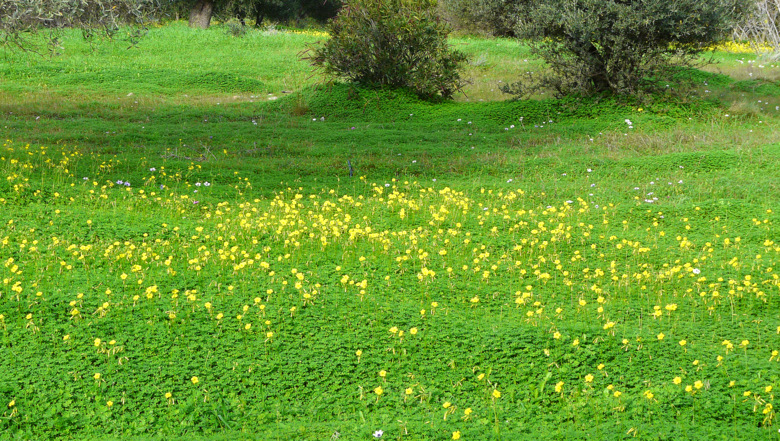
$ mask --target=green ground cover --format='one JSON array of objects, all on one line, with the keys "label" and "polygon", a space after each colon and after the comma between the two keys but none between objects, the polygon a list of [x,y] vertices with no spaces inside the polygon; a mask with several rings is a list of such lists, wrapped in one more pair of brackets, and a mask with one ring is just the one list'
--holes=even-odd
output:
[{"label": "green ground cover", "polygon": [[[0,439],[369,439],[381,430],[383,439],[779,439],[774,395],[780,386],[780,233],[780,143],[777,137],[780,96],[777,65],[743,54],[713,52],[719,64],[668,79],[668,93],[632,103],[609,98],[507,101],[498,87],[540,66],[514,41],[461,38],[452,41],[474,58],[466,73],[473,82],[455,102],[430,105],[402,92],[375,91],[322,83],[296,55],[321,36],[283,31],[251,31],[238,39],[219,26],[196,32],[178,23],[152,30],[134,49],[122,40],[84,44],[73,34],[52,59],[13,52],[0,60],[0,171]],[[687,92],[679,86],[686,79],[697,85]]]}]

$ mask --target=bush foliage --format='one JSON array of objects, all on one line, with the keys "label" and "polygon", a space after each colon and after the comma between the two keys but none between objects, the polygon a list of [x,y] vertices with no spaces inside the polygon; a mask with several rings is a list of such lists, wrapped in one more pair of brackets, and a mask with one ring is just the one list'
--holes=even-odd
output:
[{"label": "bush foliage", "polygon": [[[734,22],[738,19],[746,8],[745,0],[680,0],[673,2],[657,0],[541,0],[527,6],[524,20],[518,23],[518,35],[531,41],[533,52],[545,60],[550,68],[550,73],[537,79],[532,86],[552,87],[558,94],[577,93],[589,94],[609,91],[619,94],[634,94],[646,84],[649,78],[656,77],[671,67],[688,66],[695,62],[700,53],[726,36]],[[522,93],[530,89],[527,84],[509,90]]]},{"label": "bush foliage", "polygon": [[364,85],[408,88],[424,98],[450,98],[462,85],[459,69],[467,56],[450,48],[447,42],[449,27],[436,16],[434,1],[384,0],[353,0],[347,2],[336,18],[330,22],[328,28],[331,38],[315,49],[309,58],[315,66],[322,68],[329,75]]}]

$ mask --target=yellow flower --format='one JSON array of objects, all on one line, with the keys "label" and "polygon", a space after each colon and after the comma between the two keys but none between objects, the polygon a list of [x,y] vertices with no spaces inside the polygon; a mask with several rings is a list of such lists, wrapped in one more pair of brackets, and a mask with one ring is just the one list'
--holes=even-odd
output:
[{"label": "yellow flower", "polygon": [[685,391],[690,393],[691,391],[692,393],[693,387],[690,385],[686,385],[685,390]]},{"label": "yellow flower", "polygon": [[93,376],[94,379],[96,380],[100,380],[101,376],[101,374],[99,373],[95,373]]},{"label": "yellow flower", "polygon": [[193,376],[191,379],[192,384],[194,384],[195,385],[199,383],[199,380],[197,376]]},{"label": "yellow flower", "polygon": [[398,328],[395,326],[394,326],[390,328],[389,331],[390,332],[394,334],[396,334],[398,332]]},{"label": "yellow flower", "polygon": [[471,408],[466,408],[464,411],[464,415],[466,416],[470,415],[473,411]]},{"label": "yellow flower", "polygon": [[361,357],[362,355],[362,350],[357,350],[355,353],[357,357]]},{"label": "yellow flower", "polygon": [[613,395],[615,398],[619,398],[622,394],[622,392],[618,391],[614,391]]},{"label": "yellow flower", "polygon": [[685,346],[687,345],[687,341],[685,340],[681,340],[679,343],[679,345],[684,347]]},{"label": "yellow flower", "polygon": [[170,392],[166,392],[165,395],[164,395],[166,399],[170,399],[172,397],[172,393]]},{"label": "yellow flower", "polygon": [[766,386],[764,390],[766,394],[767,393],[770,393],[772,391],[773,387],[772,385],[767,385],[769,386]]},{"label": "yellow flower", "polygon": [[101,344],[101,339],[99,338],[95,338],[94,342],[94,346],[99,347]]},{"label": "yellow flower", "polygon": [[388,373],[384,370],[380,370],[378,374],[380,377],[385,378],[387,374]]},{"label": "yellow flower", "polygon": [[481,381],[485,376],[485,374],[484,373],[480,373],[477,377],[478,381]]},{"label": "yellow flower", "polygon": [[742,340],[740,344],[741,348],[742,346],[743,348],[748,346],[749,344],[749,340]]},{"label": "yellow flower", "polygon": [[451,402],[447,401],[443,403],[443,407],[446,409],[450,408],[452,404]]},{"label": "yellow flower", "polygon": [[275,334],[271,331],[267,331],[269,332],[266,332],[266,337],[267,339],[271,339],[274,335]]},{"label": "yellow flower", "polygon": [[560,339],[561,337],[561,333],[557,331],[553,334],[554,339]]},{"label": "yellow flower", "polygon": [[648,399],[652,399],[654,398],[654,394],[649,390],[648,390],[643,393],[643,395]]},{"label": "yellow flower", "polygon": [[578,338],[575,338],[573,342],[572,341],[572,346],[578,346],[580,342]]},{"label": "yellow flower", "polygon": [[454,431],[452,434],[452,438],[453,440],[457,440],[461,438],[461,432],[459,431]]},{"label": "yellow flower", "polygon": [[407,395],[411,395],[413,394],[413,390],[412,388],[409,388],[405,389],[405,394]]},{"label": "yellow flower", "polygon": [[11,408],[15,406],[15,400],[11,400],[8,404],[8,408]]},{"label": "yellow flower", "polygon": [[114,402],[113,404],[113,401],[110,401],[110,400],[106,402],[107,407],[109,407],[109,408],[113,406]]},{"label": "yellow flower", "polygon": [[492,397],[497,399],[501,397],[501,393],[496,389],[494,389],[492,393]]},{"label": "yellow flower", "polygon": [[593,381],[594,377],[592,374],[587,374],[584,379],[586,383],[591,383]]},{"label": "yellow flower", "polygon": [[678,377],[674,377],[673,382],[675,385],[679,385],[680,384],[682,380],[681,377],[677,376]]},{"label": "yellow flower", "polygon": [[597,367],[598,370],[603,370],[605,366],[602,362],[601,365],[600,363]]},{"label": "yellow flower", "polygon": [[247,323],[244,327],[245,330],[250,330],[252,325],[249,323]]},{"label": "yellow flower", "polygon": [[384,391],[382,387],[380,386],[378,387],[376,387],[373,391],[377,396],[381,396],[382,395]]},{"label": "yellow flower", "polygon": [[665,336],[663,333],[659,333],[657,336],[658,341],[659,340],[663,340]]},{"label": "yellow flower", "polygon": [[418,331],[419,330],[415,327],[414,327],[410,329],[409,332],[412,335],[416,335]]},{"label": "yellow flower", "polygon": [[563,381],[559,381],[555,386],[555,392],[557,393],[561,393],[563,389],[564,383]]}]

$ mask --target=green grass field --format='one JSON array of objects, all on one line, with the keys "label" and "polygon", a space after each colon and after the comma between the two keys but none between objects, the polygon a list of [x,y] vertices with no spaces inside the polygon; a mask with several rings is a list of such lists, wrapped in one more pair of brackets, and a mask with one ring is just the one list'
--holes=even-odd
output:
[{"label": "green grass field", "polygon": [[472,82],[454,102],[429,104],[403,92],[369,90],[324,82],[297,55],[322,36],[283,30],[252,31],[235,38],[219,25],[200,32],[175,23],[152,30],[135,48],[120,38],[88,44],[69,34],[54,57],[5,52],[0,60],[0,264],[0,439],[203,439],[207,440],[330,439],[471,440],[780,439],[774,396],[780,388],[780,109],[780,67],[747,54],[712,52],[718,64],[669,77],[667,93],[633,102],[614,98],[507,100],[498,87],[542,66],[516,41],[456,37],[451,43],[474,57],[465,74]]}]

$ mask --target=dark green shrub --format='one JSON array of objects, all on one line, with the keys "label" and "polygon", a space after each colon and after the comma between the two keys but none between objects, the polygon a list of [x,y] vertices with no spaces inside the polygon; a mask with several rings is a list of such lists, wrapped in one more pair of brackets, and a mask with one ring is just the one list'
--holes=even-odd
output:
[{"label": "dark green shrub", "polygon": [[[531,40],[534,53],[544,59],[549,66],[550,73],[537,79],[535,86],[551,87],[559,94],[578,93],[589,94],[609,91],[619,94],[633,94],[648,84],[647,80],[661,75],[671,67],[690,66],[700,59],[700,53],[726,36],[735,20],[739,18],[745,7],[745,0],[539,0],[527,8],[525,20],[519,23],[518,32],[520,36]],[[508,88],[510,92],[524,92],[528,90],[528,84]]]},{"label": "dark green shrub", "polygon": [[313,49],[308,59],[331,76],[364,85],[381,87],[408,88],[424,98],[450,98],[462,85],[459,70],[467,56],[450,48],[447,43],[449,27],[435,15],[435,1],[425,0],[348,0],[337,17],[329,23],[328,30],[331,36],[324,44]]}]

